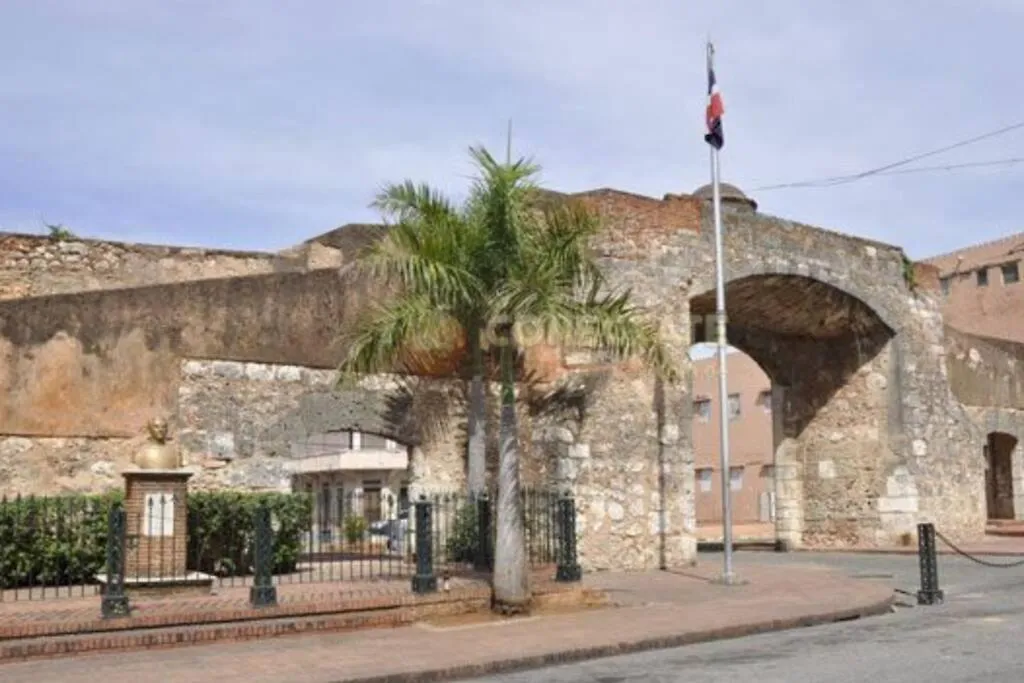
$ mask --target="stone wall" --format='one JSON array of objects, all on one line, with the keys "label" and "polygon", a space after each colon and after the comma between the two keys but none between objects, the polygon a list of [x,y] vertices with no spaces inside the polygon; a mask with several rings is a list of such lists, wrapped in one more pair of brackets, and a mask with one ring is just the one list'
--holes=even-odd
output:
[{"label": "stone wall", "polygon": [[1007,408],[1015,410],[1024,410],[1024,345],[1007,341],[971,335],[947,326],[945,330],[946,344],[949,350],[949,380],[958,399],[966,405]]},{"label": "stone wall", "polygon": [[343,272],[327,268],[306,273],[282,273],[33,298],[0,302],[0,431],[9,435],[125,437],[140,433],[146,421],[155,415],[174,411],[180,358],[211,358],[332,368],[344,354],[343,333],[370,299],[365,289],[346,280]]},{"label": "stone wall", "polygon": [[416,483],[427,488],[458,490],[465,488],[463,408],[458,384],[446,381],[410,379],[402,382],[386,376],[363,378],[358,386],[335,390],[335,371],[287,365],[191,360],[183,362],[177,417],[181,446],[188,462],[197,470],[195,485],[208,488],[267,489],[287,490],[290,486],[292,445],[311,435],[338,430],[354,429],[384,435],[413,448],[411,467]]},{"label": "stone wall", "polygon": [[105,289],[308,269],[312,267],[337,267],[341,262],[322,253],[335,251],[321,245],[305,245],[286,256],[269,253],[136,244],[75,238],[60,240],[38,235],[0,233],[0,300]]},{"label": "stone wall", "polygon": [[[929,286],[912,292],[905,278],[905,257],[900,249],[756,213],[739,202],[724,212],[729,339],[756,359],[774,381],[781,433],[776,434],[778,537],[789,545],[892,544],[921,520],[933,521],[954,539],[978,536],[984,528],[983,469],[978,457],[983,435],[959,401],[969,394],[983,400],[981,387],[1014,359],[996,349],[982,367],[945,331]],[[343,334],[371,299],[371,292],[335,270],[313,270],[40,298],[0,303],[0,384],[5,390],[0,426],[13,437],[46,437],[4,441],[0,453],[39,452],[57,486],[84,486],[119,461],[147,418],[162,412],[180,417],[183,443],[204,486],[280,487],[285,477],[288,438],[306,428],[376,420],[389,411],[387,386],[366,386],[343,396],[328,390],[330,370],[343,355]],[[586,567],[638,569],[683,564],[695,558],[691,382],[660,386],[634,364],[611,369],[582,355],[573,373],[557,351],[533,349],[534,361],[550,370],[547,385],[521,407],[525,479],[555,482],[574,491],[580,504],[581,553]],[[659,320],[675,363],[689,376],[688,348],[703,332],[691,325],[713,311],[714,255],[709,205],[699,198],[672,196],[659,200],[602,189],[575,196],[601,211],[605,226],[593,245],[612,285],[631,289],[636,302]],[[390,425],[423,455],[412,458],[416,478],[425,484],[458,485],[464,472],[460,408],[440,412],[436,406],[457,403],[450,390],[424,380],[399,414],[419,417]],[[75,460],[70,455],[84,436],[109,437]],[[422,431],[436,412],[445,413],[443,436]],[[1021,396],[1013,381],[998,399],[1010,405]],[[0,464],[20,477],[15,455]]]}]

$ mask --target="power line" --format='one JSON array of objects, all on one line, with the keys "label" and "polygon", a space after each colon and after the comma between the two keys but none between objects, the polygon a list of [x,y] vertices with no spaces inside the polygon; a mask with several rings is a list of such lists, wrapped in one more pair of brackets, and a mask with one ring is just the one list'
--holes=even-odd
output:
[{"label": "power line", "polygon": [[[906,169],[893,170],[876,173],[869,177],[899,175],[941,171],[951,171],[972,168],[979,168],[1001,166],[1011,166],[1024,163],[1024,157],[1012,157],[1010,158],[932,166],[917,167]],[[763,191],[781,189],[809,187],[830,187],[846,183],[832,182],[827,182],[832,179],[825,178],[818,181],[807,181],[800,183],[783,184],[758,188],[751,191]],[[841,178],[849,178],[849,176],[842,176]]]},{"label": "power line", "polygon": [[[898,161],[850,175],[835,176],[811,180],[758,187],[751,191],[766,191],[780,189],[807,187],[827,187],[856,181],[868,177],[878,175],[893,175],[897,174],[893,169],[930,157],[973,144],[977,142],[1002,135],[1024,127],[1023,121],[933,150],[902,159]],[[955,168],[965,168],[969,166],[1007,164],[1010,160],[998,160],[991,162],[976,162],[972,164],[956,165],[951,165],[947,167],[924,167],[920,170],[951,170]],[[919,172],[918,169],[908,169],[902,172]]]}]

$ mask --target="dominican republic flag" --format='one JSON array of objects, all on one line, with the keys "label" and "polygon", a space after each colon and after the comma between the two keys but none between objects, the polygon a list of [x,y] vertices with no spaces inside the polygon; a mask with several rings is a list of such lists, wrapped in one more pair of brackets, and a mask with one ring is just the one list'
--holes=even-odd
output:
[{"label": "dominican republic flag", "polygon": [[707,133],[704,137],[705,141],[717,150],[722,149],[724,142],[724,136],[722,126],[722,117],[724,113],[724,107],[721,95],[717,86],[713,63],[714,48],[709,43],[707,58],[708,86],[708,102],[706,110],[706,119]]}]

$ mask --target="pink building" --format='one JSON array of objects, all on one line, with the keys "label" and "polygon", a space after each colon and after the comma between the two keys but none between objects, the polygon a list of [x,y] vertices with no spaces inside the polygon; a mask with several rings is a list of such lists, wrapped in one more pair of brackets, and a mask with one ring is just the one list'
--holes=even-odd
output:
[{"label": "pink building", "polygon": [[[770,379],[751,358],[740,352],[734,352],[727,355],[728,408],[730,451],[729,485],[731,492],[733,523],[740,524],[773,521],[774,486],[772,393]],[[716,357],[694,361],[693,406],[693,441],[695,453],[695,489],[697,524],[704,525],[721,522],[722,484],[719,464],[720,440],[718,399],[719,395]]]}]

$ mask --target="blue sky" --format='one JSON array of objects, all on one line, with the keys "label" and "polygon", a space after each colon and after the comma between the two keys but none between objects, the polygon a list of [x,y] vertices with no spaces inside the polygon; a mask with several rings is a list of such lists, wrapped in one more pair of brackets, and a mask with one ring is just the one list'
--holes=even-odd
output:
[{"label": "blue sky", "polygon": [[[0,229],[39,232],[43,221],[64,224],[81,235],[135,241],[277,250],[347,222],[375,220],[368,205],[380,183],[412,176],[457,194],[471,171],[465,150],[473,142],[503,149],[506,119],[513,118],[515,151],[536,157],[548,188],[572,191],[609,186],[653,196],[693,190],[707,179],[707,149],[702,137],[705,86],[703,40],[710,31],[718,46],[717,70],[726,105],[723,178],[749,191],[767,212],[902,245],[916,258],[1022,230],[1024,165],[874,178],[834,188],[754,192],[760,186],[860,171],[1024,120],[1024,89],[1020,88],[1024,4],[1021,0],[775,1],[567,0],[426,0],[306,1],[4,0],[0,10]],[[921,164],[981,161],[1024,155],[1024,129]]]}]

